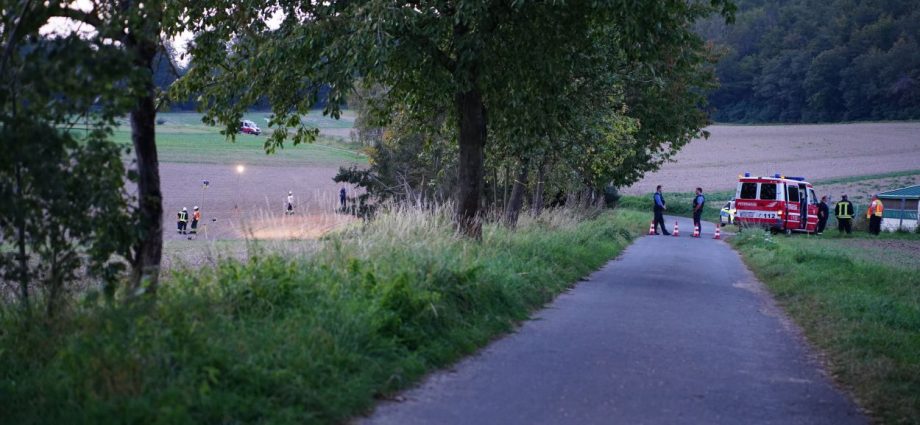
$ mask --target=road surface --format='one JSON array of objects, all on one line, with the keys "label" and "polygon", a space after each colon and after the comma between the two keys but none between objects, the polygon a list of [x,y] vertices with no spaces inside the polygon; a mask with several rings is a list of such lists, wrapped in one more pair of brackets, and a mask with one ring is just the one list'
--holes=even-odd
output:
[{"label": "road surface", "polygon": [[713,225],[705,222],[703,239],[690,239],[691,220],[680,218],[681,238],[654,236],[640,238],[620,256],[560,297],[511,335],[497,341],[479,353],[447,370],[430,375],[420,386],[382,404],[367,418],[358,418],[353,422],[369,425],[458,424],[862,424],[868,422],[848,396],[833,386],[797,333],[728,244],[712,239]]}]

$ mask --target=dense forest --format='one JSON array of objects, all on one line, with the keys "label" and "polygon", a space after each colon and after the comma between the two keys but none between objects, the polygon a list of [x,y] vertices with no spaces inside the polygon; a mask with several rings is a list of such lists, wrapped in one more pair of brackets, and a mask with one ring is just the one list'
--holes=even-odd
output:
[{"label": "dense forest", "polygon": [[709,94],[713,120],[719,122],[835,122],[839,121],[920,119],[920,3],[914,0],[737,0],[738,11],[734,25],[715,19],[699,24],[698,31],[711,42],[722,58],[715,67],[721,86]]}]

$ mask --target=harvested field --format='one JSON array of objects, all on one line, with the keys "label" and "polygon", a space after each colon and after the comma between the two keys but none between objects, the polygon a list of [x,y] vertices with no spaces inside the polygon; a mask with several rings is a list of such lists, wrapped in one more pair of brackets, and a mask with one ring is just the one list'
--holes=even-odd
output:
[{"label": "harvested field", "polygon": [[839,199],[841,194],[848,194],[849,199],[854,202],[861,204],[867,204],[873,194],[898,188],[920,185],[920,171],[917,172],[907,175],[879,178],[868,178],[863,180],[853,181],[831,181],[821,184],[817,189],[819,193],[828,195],[834,200]]},{"label": "harvested field", "polygon": [[[190,212],[195,205],[201,206],[202,221],[197,239],[294,239],[315,238],[329,230],[352,220],[350,216],[336,213],[339,186],[331,180],[337,171],[337,166],[247,166],[242,174],[238,174],[231,164],[196,164],[162,163],[160,167],[164,199],[164,235],[166,240],[186,240],[187,236],[176,234],[176,214],[185,206]],[[284,204],[289,189],[295,196],[295,215],[284,215]],[[211,182],[206,189],[202,184],[203,179]]]},{"label": "harvested field", "polygon": [[779,172],[786,175],[803,176],[812,181],[842,177],[885,173],[920,169],[920,122],[874,123],[808,125],[743,126],[716,125],[706,128],[712,133],[708,140],[694,140],[675,156],[675,162],[669,163],[622,192],[629,194],[652,193],[658,183],[664,185],[667,191],[688,192],[701,185],[706,191],[734,189],[738,174],[747,171],[755,175],[766,175]]}]

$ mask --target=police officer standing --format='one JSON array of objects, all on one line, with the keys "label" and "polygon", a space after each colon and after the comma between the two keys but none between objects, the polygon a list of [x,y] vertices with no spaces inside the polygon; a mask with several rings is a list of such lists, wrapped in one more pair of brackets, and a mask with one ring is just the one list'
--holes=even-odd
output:
[{"label": "police officer standing", "polygon": [[702,233],[701,224],[701,217],[703,209],[705,202],[705,198],[702,193],[702,190],[699,186],[696,190],[696,195],[693,201],[693,216],[694,226]]},{"label": "police officer standing", "polygon": [[663,217],[663,212],[666,208],[666,204],[663,198],[662,190],[662,186],[658,185],[656,188],[656,192],[654,195],[654,203],[653,207],[654,211],[654,225],[657,233],[657,229],[660,224],[661,229],[661,233],[665,235],[671,235],[666,229]]},{"label": "police officer standing", "polygon": [[838,223],[838,229],[841,233],[845,231],[847,234],[851,234],[852,230],[852,220],[854,213],[853,204],[848,200],[847,195],[843,195],[841,201],[837,202],[835,208],[835,213]]},{"label": "police officer standing", "polygon": [[827,223],[829,216],[829,207],[826,202],[827,202],[827,196],[822,196],[819,204],[818,205],[818,221],[816,233],[819,234],[823,233]]}]

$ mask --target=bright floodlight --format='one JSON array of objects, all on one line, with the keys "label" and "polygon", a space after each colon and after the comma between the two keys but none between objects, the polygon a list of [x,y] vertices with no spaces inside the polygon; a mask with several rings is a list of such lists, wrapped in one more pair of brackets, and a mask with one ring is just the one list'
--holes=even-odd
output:
[{"label": "bright floodlight", "polygon": [[237,173],[242,174],[244,172],[245,168],[243,165],[237,165],[236,169]]}]

